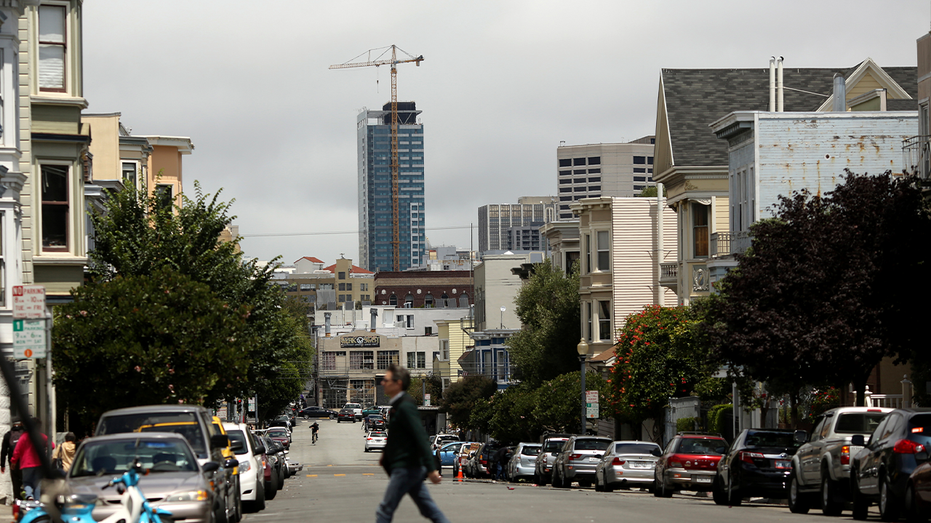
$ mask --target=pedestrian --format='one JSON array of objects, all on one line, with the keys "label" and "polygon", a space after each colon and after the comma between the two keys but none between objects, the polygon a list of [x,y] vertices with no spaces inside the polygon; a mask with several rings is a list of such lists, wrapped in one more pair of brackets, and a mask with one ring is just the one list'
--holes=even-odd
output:
[{"label": "pedestrian", "polygon": [[383,499],[376,512],[376,523],[390,523],[398,505],[405,494],[410,495],[422,515],[435,523],[450,523],[432,498],[424,482],[428,478],[433,484],[438,484],[442,481],[434,462],[427,437],[414,401],[406,391],[410,384],[410,373],[406,368],[391,363],[381,381],[385,394],[391,398],[391,405],[388,429],[388,441],[379,462],[389,475],[389,484]]},{"label": "pedestrian", "polygon": [[67,473],[70,469],[73,462],[76,450],[76,435],[72,432],[68,432],[65,436],[65,440],[53,453],[53,461],[62,472]]},{"label": "pedestrian", "polygon": [[504,445],[494,453],[493,460],[496,466],[495,480],[498,481],[504,480],[506,475],[505,473],[507,465],[508,455],[508,448]]},{"label": "pedestrian", "polygon": [[312,434],[312,444],[315,444],[318,438],[318,434],[319,426],[316,420],[311,426]]},{"label": "pedestrian", "polygon": [[22,499],[22,473],[19,467],[13,465],[10,461],[17,442],[24,433],[24,428],[22,422],[16,420],[12,426],[10,431],[4,434],[0,448],[0,473],[5,473],[7,467],[9,467],[14,499]]},{"label": "pedestrian", "polygon": [[[38,499],[40,494],[40,482],[44,475],[39,456],[30,439],[26,433],[18,441],[12,455],[11,464],[17,464],[22,472],[22,477],[25,494],[25,499]],[[47,435],[39,433],[44,444],[41,451],[46,452],[48,441]],[[41,428],[41,423],[38,419],[34,418],[34,426],[38,432]]]}]

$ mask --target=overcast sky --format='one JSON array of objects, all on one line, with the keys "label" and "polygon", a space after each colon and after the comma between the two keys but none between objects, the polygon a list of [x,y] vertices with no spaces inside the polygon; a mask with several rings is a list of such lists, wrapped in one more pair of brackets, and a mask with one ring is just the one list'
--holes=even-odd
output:
[{"label": "overcast sky", "polygon": [[195,179],[211,194],[222,188],[222,199],[232,200],[245,254],[267,260],[280,255],[287,265],[304,256],[315,256],[330,263],[341,254],[358,261],[357,211],[356,117],[361,107],[377,108],[390,100],[390,71],[388,67],[328,70],[329,65],[347,61],[368,50],[394,44],[425,62],[398,66],[398,98],[416,101],[424,125],[427,235],[432,244],[470,247],[469,223],[477,223],[477,208],[483,204],[515,202],[522,195],[551,195],[556,191],[555,157],[558,144],[617,143],[654,133],[660,68],[708,68],[767,67],[770,55],[784,55],[786,67],[851,67],[870,56],[881,66],[915,66],[917,38],[928,31],[931,8],[927,0],[897,0],[893,2],[785,0],[778,2],[696,0],[668,1],[399,1],[85,0],[84,5],[84,86],[90,112],[122,112],[121,122],[135,133],[191,137],[196,150],[184,159],[184,191],[192,191]]}]

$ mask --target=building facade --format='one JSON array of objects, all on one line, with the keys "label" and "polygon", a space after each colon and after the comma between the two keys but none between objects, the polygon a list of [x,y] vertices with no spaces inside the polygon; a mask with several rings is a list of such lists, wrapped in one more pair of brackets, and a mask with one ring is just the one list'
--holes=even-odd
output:
[{"label": "building facade", "polygon": [[[393,262],[393,221],[391,151],[391,117],[390,104],[386,104],[382,111],[364,109],[357,117],[358,204],[359,220],[359,259],[362,267],[374,272],[395,270]],[[423,125],[417,121],[418,111],[414,102],[398,102],[398,161],[399,167],[398,186],[399,258],[397,270],[403,270],[423,263],[426,248],[424,182],[424,146]]]},{"label": "building facade", "polygon": [[490,251],[536,251],[543,250],[538,229],[545,224],[557,220],[556,197],[521,197],[518,204],[490,204],[479,207],[478,213],[479,235],[479,253]]},{"label": "building facade", "polygon": [[385,271],[376,273],[374,277],[375,291],[375,304],[395,306],[401,308],[461,308],[468,309],[474,301],[473,296],[472,274],[468,271],[407,271],[399,272]]},{"label": "building facade", "polygon": [[633,197],[647,187],[653,185],[653,168],[654,136],[647,136],[627,143],[600,144],[561,146],[557,148],[557,187],[559,203],[558,219],[574,219],[569,204],[582,198],[613,197]]}]

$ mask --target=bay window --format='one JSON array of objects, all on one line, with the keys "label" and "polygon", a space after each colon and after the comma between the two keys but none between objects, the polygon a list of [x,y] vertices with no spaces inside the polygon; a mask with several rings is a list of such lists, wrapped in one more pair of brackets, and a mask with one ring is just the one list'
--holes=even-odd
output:
[{"label": "bay window", "polygon": [[38,8],[39,45],[38,50],[38,83],[40,91],[61,92],[66,91],[66,65],[67,47],[66,40],[67,10],[65,6],[43,5]]},{"label": "bay window", "polygon": [[42,247],[44,251],[68,251],[69,247],[69,182],[69,167],[60,165],[40,165],[42,181],[41,190],[41,227]]}]

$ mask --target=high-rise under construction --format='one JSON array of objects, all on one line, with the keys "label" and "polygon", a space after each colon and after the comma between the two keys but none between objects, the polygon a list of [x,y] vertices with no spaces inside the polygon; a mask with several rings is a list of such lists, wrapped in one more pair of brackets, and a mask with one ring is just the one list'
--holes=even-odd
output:
[{"label": "high-rise under construction", "polygon": [[[358,195],[359,221],[359,260],[362,267],[373,272],[394,270],[393,249],[393,227],[391,153],[391,104],[387,103],[381,110],[362,109],[357,119]],[[424,194],[424,153],[423,126],[419,121],[415,102],[398,102],[398,201],[399,253],[398,271],[422,263],[426,248]]]}]

